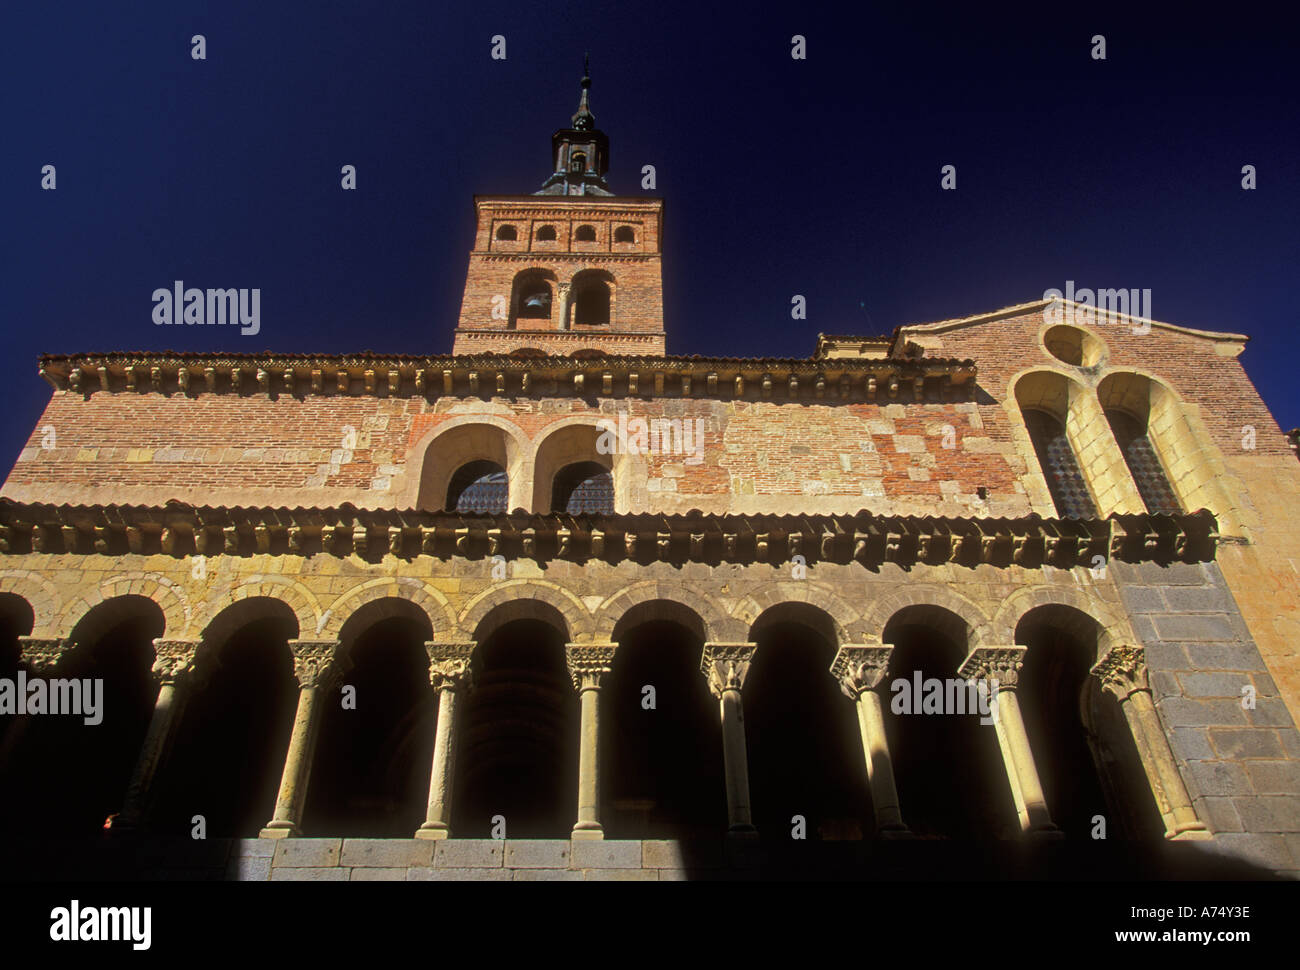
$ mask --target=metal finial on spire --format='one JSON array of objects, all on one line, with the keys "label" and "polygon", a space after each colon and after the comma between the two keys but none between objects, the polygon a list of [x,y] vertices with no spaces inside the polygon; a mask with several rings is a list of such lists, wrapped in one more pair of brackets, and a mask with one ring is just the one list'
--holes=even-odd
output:
[{"label": "metal finial on spire", "polygon": [[588,93],[591,83],[589,71],[589,53],[584,52],[584,75],[580,82],[582,90],[578,110],[572,117],[572,127],[576,130],[590,130],[594,128],[595,119],[590,110]]}]

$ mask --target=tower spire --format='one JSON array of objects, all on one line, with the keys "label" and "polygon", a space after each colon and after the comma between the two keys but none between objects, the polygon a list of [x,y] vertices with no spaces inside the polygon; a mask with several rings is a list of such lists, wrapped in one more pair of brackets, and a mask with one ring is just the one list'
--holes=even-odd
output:
[{"label": "tower spire", "polygon": [[572,130],[585,131],[593,130],[595,126],[595,119],[589,107],[589,91],[591,84],[591,79],[589,71],[589,55],[584,52],[584,73],[580,83],[581,87],[580,101],[577,112],[571,117]]},{"label": "tower spire", "polygon": [[584,72],[581,81],[581,94],[577,111],[572,115],[570,128],[557,130],[552,137],[552,152],[553,172],[535,195],[581,195],[612,196],[604,177],[609,164],[609,143],[605,133],[596,128],[595,118],[590,108],[589,91],[591,84],[588,53],[584,53]]}]

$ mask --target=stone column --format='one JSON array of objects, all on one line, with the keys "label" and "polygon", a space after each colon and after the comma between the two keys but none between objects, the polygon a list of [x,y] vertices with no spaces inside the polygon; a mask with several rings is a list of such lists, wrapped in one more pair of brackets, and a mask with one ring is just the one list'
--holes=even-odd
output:
[{"label": "stone column", "polygon": [[260,833],[261,838],[281,838],[300,835],[300,826],[321,718],[318,710],[321,699],[347,666],[339,640],[312,641],[306,640],[289,640],[288,644],[293,654],[295,675],[300,687],[298,705],[274,815]]},{"label": "stone column", "polygon": [[557,320],[557,329],[561,331],[567,331],[571,329],[569,316],[570,312],[570,294],[571,284],[566,281],[557,282],[556,304]]},{"label": "stone column", "polygon": [[1104,687],[1118,699],[1135,741],[1146,773],[1165,821],[1167,839],[1202,840],[1212,838],[1206,826],[1198,818],[1155,708],[1149,686],[1148,674],[1143,647],[1121,645],[1111,649],[1092,669]]},{"label": "stone column", "polygon": [[911,834],[903,822],[885,730],[882,699],[875,689],[884,680],[893,646],[867,646],[841,645],[829,670],[840,684],[843,693],[855,701],[874,813],[876,833],[879,837],[905,837]]},{"label": "stone column", "polygon": [[185,706],[190,696],[198,645],[196,640],[154,639],[155,657],[152,674],[159,687],[149,726],[131,776],[121,811],[112,821],[113,831],[137,829],[145,823],[150,805],[153,780],[169,750]]},{"label": "stone column", "polygon": [[579,778],[578,795],[578,817],[570,838],[576,840],[599,840],[604,838],[600,815],[599,691],[601,678],[610,674],[616,643],[584,644],[566,644],[566,660],[575,689],[580,692],[581,712]]},{"label": "stone column", "polygon": [[[27,636],[18,636],[19,670],[24,671],[28,678],[47,679],[56,675],[67,656],[76,646],[71,640],[64,638],[43,638]],[[0,746],[0,774],[8,768],[32,723],[30,715],[23,713],[14,716]]]},{"label": "stone column", "polygon": [[705,643],[700,667],[713,696],[719,700],[722,724],[724,764],[730,835],[748,836],[757,834],[752,822],[743,713],[742,689],[756,646],[752,643]]},{"label": "stone column", "polygon": [[1019,646],[977,647],[966,659],[959,671],[960,676],[970,681],[986,684],[992,702],[991,711],[995,724],[1002,732],[999,742],[1014,797],[1018,794],[1017,808],[1020,815],[1022,830],[1036,837],[1058,838],[1062,835],[1051,819],[1019,708],[1016,690],[1026,648]]},{"label": "stone column", "polygon": [[430,661],[430,682],[438,698],[438,712],[426,820],[415,834],[415,838],[437,840],[449,838],[455,774],[459,697],[472,689],[471,658],[476,644],[472,642],[425,643]]}]

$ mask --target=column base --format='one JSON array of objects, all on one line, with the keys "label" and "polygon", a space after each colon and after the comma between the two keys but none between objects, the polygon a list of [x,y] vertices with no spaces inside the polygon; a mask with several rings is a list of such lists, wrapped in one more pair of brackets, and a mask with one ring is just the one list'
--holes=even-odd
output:
[{"label": "column base", "polygon": [[1032,841],[1039,842],[1060,841],[1065,839],[1065,834],[1053,824],[1049,824],[1026,833],[1027,837]]},{"label": "column base", "polygon": [[288,822],[276,822],[272,821],[260,831],[259,838],[272,839],[278,839],[301,836],[301,832],[295,824]]},{"label": "column base", "polygon": [[876,838],[882,840],[911,840],[916,838],[915,834],[910,831],[905,825],[881,827],[876,833]]},{"label": "column base", "polygon": [[575,826],[571,833],[571,840],[576,841],[589,841],[604,840],[604,835],[603,828],[599,822],[579,822]]},{"label": "column base", "polygon": [[414,834],[414,838],[424,840],[445,840],[450,838],[450,831],[448,826],[443,823],[425,823]]},{"label": "column base", "polygon": [[725,835],[730,839],[739,839],[743,840],[758,839],[759,835],[757,828],[751,824],[747,823],[730,825]]},{"label": "column base", "polygon": [[1202,823],[1198,822],[1180,826],[1171,833],[1167,833],[1166,839],[1172,841],[1213,841],[1213,835]]}]

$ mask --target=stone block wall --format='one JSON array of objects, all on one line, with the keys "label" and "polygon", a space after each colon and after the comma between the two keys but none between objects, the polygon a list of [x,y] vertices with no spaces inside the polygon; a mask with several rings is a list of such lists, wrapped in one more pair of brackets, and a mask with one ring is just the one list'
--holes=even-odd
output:
[{"label": "stone block wall", "polygon": [[1300,875],[1300,734],[1237,608],[1233,597],[1216,563],[1156,565],[1115,562],[1110,565],[1135,633],[1144,645],[1153,697],[1198,815],[1216,836],[1212,845],[1272,869]]}]

